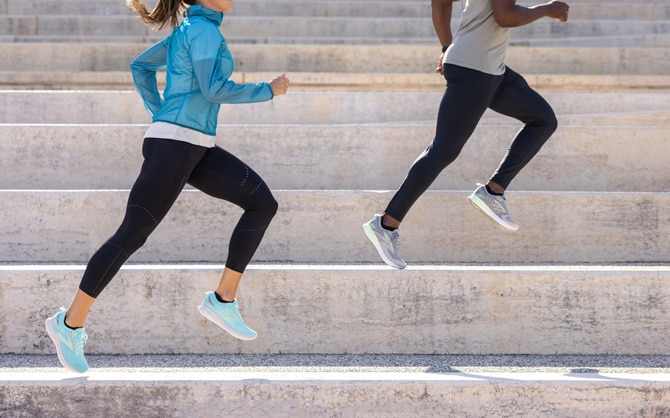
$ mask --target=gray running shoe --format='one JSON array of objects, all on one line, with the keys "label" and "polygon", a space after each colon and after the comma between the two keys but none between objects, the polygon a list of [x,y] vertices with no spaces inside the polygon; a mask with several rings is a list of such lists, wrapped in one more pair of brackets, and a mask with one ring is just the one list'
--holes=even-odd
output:
[{"label": "gray running shoe", "polygon": [[518,224],[511,218],[505,203],[505,197],[501,196],[491,195],[483,184],[478,184],[477,189],[468,198],[475,207],[485,214],[499,226],[508,231],[518,231]]},{"label": "gray running shoe", "polygon": [[382,215],[375,215],[373,219],[363,225],[364,232],[373,245],[384,262],[390,266],[399,269],[403,269],[408,265],[400,256],[398,242],[399,237],[398,230],[390,231],[383,228],[381,224]]}]

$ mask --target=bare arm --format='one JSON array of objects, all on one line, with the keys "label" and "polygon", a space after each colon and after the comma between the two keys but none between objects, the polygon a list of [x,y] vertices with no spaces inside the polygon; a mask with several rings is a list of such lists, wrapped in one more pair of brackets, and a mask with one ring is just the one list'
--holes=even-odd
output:
[{"label": "bare arm", "polygon": [[435,31],[440,42],[443,47],[446,47],[450,45],[452,41],[451,23],[452,13],[452,3],[459,0],[431,0],[431,5],[432,19]]},{"label": "bare arm", "polygon": [[556,19],[562,22],[567,21],[569,8],[568,4],[561,1],[551,1],[547,3],[529,7],[520,6],[516,4],[516,0],[491,0],[495,21],[502,27],[516,27],[526,25],[544,17],[548,17]]},{"label": "bare arm", "polygon": [[453,38],[451,30],[452,7],[452,3],[459,0],[431,0],[431,5],[432,19],[435,31],[442,47],[443,51],[439,58],[436,71],[441,74],[443,73],[442,62],[444,54],[444,50],[452,43]]}]

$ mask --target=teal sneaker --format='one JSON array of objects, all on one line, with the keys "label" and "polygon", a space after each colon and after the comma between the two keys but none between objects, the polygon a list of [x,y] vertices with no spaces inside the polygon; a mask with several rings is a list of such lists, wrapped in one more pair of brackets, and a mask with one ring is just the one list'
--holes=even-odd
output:
[{"label": "teal sneaker", "polygon": [[71,329],[65,325],[65,316],[66,312],[65,308],[61,308],[59,312],[45,321],[46,330],[56,347],[58,357],[62,365],[68,369],[75,372],[82,373],[88,371],[89,367],[84,356],[84,348],[87,338],[84,328],[80,328],[75,330]]},{"label": "teal sneaker", "polygon": [[217,325],[236,338],[243,340],[252,340],[257,337],[257,333],[246,325],[243,320],[239,311],[237,299],[230,303],[222,303],[217,300],[214,291],[206,292],[206,297],[201,305],[198,306],[198,310],[203,316]]}]

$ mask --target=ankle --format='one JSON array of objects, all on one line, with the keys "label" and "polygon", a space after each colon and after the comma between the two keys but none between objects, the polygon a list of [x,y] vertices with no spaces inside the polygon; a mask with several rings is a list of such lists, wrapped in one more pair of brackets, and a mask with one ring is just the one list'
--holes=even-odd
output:
[{"label": "ankle", "polygon": [[389,231],[393,231],[399,228],[400,224],[401,223],[388,215],[384,214],[381,219],[380,224],[384,229]]},{"label": "ankle", "polygon": [[497,196],[502,196],[504,193],[505,189],[501,186],[495,183],[489,183],[484,186],[489,194]]},{"label": "ankle", "polygon": [[78,326],[74,326],[69,324],[66,317],[63,322],[66,327],[72,330],[76,330],[84,327],[82,326],[84,325]]},{"label": "ankle", "polygon": [[215,297],[219,303],[232,303],[234,302],[234,298],[231,299],[233,300],[229,300],[225,299],[222,297],[215,291],[214,293]]}]

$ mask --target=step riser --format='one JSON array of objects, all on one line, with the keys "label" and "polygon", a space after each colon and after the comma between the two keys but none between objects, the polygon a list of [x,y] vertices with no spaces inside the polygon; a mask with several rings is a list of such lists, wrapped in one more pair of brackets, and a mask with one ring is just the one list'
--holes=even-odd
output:
[{"label": "step riser", "polygon": [[[267,16],[269,12],[276,16],[335,17],[343,16],[370,17],[430,17],[430,3],[411,1],[378,2],[362,1],[339,1],[335,2],[321,1],[238,1],[234,5],[234,11],[226,19],[244,16]],[[0,14],[23,15],[35,15],[106,16],[114,16],[121,15],[134,16],[134,12],[130,9],[124,3],[112,0],[91,2],[90,0],[70,0],[66,2],[50,0],[42,1],[8,0],[9,4],[6,10],[3,3],[0,7]],[[648,14],[650,19],[658,19],[660,15],[651,12],[661,12],[660,7],[648,7],[635,7],[641,15],[638,19],[644,19]],[[460,8],[454,8],[454,15],[460,15]],[[152,1],[146,1],[147,7],[152,8]],[[610,15],[616,15],[614,11],[610,11]],[[629,13],[621,17],[631,17]],[[582,8],[585,12],[588,8]]]},{"label": "step riser", "polygon": [[[219,145],[239,156],[264,177],[273,189],[390,190],[401,184],[408,168],[434,136],[434,124],[345,126],[281,126],[219,126]],[[142,162],[141,146],[146,126],[42,126],[0,125],[0,164],[7,172],[0,181],[0,189],[123,189],[132,186]],[[670,153],[667,128],[622,127],[618,128],[568,127],[560,128],[515,181],[512,190],[614,191],[663,192],[670,189],[670,178],[666,175],[667,157]],[[458,158],[432,186],[433,190],[468,190],[476,182],[488,178],[498,164],[520,126],[499,126],[481,125]]]},{"label": "step riser", "polygon": [[[335,381],[316,378],[310,381],[286,381],[272,376],[248,377],[242,374],[237,381],[199,381],[191,382],[169,381],[148,382],[128,381],[98,381],[93,378],[0,385],[0,397],[5,399],[8,412],[38,416],[66,416],[70,417],[111,416],[175,417],[220,416],[223,405],[236,416],[309,417],[359,416],[394,417],[435,417],[456,416],[465,418],[488,416],[615,417],[660,417],[668,414],[667,399],[670,394],[670,385],[664,382],[624,383],[542,381],[516,382],[514,378],[451,382],[409,381],[389,382],[367,381]],[[619,381],[627,381],[628,375],[614,377]]]},{"label": "step riser", "polygon": [[[283,96],[269,102],[244,105],[223,106],[219,115],[219,123],[250,124],[266,123],[301,124],[412,122],[423,121],[434,123],[442,95],[440,91],[433,93],[296,93]],[[149,117],[137,93],[130,91],[1,91],[0,96],[0,123],[91,124],[148,124]],[[662,93],[558,93],[548,92],[543,95],[553,108],[559,119],[571,115],[588,116],[606,113],[610,115],[649,112],[659,113],[670,109],[670,95]],[[486,115],[500,117],[490,110]],[[504,118],[508,123],[512,119]]]},{"label": "step riser", "polygon": [[[296,1],[252,2],[237,1],[234,6],[234,10],[230,17],[253,16],[268,15],[268,6],[271,6],[272,13],[278,16],[333,17],[345,16],[356,17],[396,18],[403,17],[430,17],[430,3],[412,1],[390,2],[350,1],[310,1]],[[0,4],[0,14],[19,15],[67,15],[76,16],[95,15],[110,16],[121,15],[134,16],[133,12],[121,2],[109,0],[92,2],[88,0],[46,1],[7,0],[7,7],[4,3]],[[649,4],[626,4],[611,2],[604,4],[591,4],[583,2],[571,5],[571,14],[577,19],[618,19],[653,20],[666,19],[670,17],[668,5],[659,3]],[[461,7],[454,7],[452,13],[455,18],[461,15]]]},{"label": "step riser", "polygon": [[[237,17],[232,15],[223,20],[221,31],[230,38],[307,38],[312,37],[324,39],[325,43],[345,43],[346,38],[379,39],[396,38],[404,40],[417,39],[424,41],[437,40],[431,17],[391,19],[380,17],[317,17],[257,16]],[[133,16],[81,16],[77,17],[40,15],[36,16],[0,16],[0,35],[11,36],[148,36],[158,38],[166,36],[170,33],[170,28],[157,32]],[[670,28],[670,23],[660,20],[653,21],[643,20],[618,21],[614,20],[581,20],[573,18],[568,25],[548,18],[531,24],[514,28],[510,36],[512,40],[543,38],[599,37],[667,33]],[[451,27],[454,33],[458,27],[459,18],[453,18]]]},{"label": "step riser", "polygon": [[[334,92],[433,92],[442,90],[445,86],[444,79],[433,73],[355,73],[299,72],[290,74],[290,93],[325,91]],[[133,90],[132,74],[128,71],[73,72],[44,70],[31,72],[17,71],[8,71],[0,72],[0,89],[5,90],[27,89],[34,90]],[[616,75],[526,74],[525,78],[532,87],[541,91],[557,91],[576,92],[581,91],[620,92],[650,91],[670,88],[670,76],[662,75]],[[267,80],[272,79],[278,73],[252,72],[236,72],[230,79],[236,82]],[[661,124],[666,125],[670,115],[660,112],[655,118],[648,120],[645,124],[653,126]],[[165,73],[159,73],[158,81],[160,88],[164,87]],[[625,125],[618,116],[608,122],[614,125]],[[599,125],[598,121],[591,120],[591,124]],[[632,125],[641,125],[634,121]],[[637,117],[633,114],[627,118]]]},{"label": "step riser", "polygon": [[[431,268],[397,271],[386,268],[256,268],[252,266],[246,273],[239,290],[240,308],[246,322],[260,334],[253,343],[236,340],[201,317],[196,308],[202,301],[205,291],[216,288],[221,269],[203,267],[192,269],[135,268],[122,270],[99,297],[88,318],[87,329],[89,336],[86,352],[90,354],[217,354],[234,353],[257,354],[297,353],[310,354],[590,354],[670,355],[669,319],[666,313],[670,308],[670,289],[665,285],[670,276],[668,268],[631,270],[574,268],[570,270],[534,268],[519,269]],[[72,298],[82,274],[82,269],[2,271],[2,333],[0,340],[3,353],[50,354],[54,349],[44,329],[44,320]]]},{"label": "step riser", "polygon": [[[456,192],[427,192],[414,206],[403,224],[401,240],[402,254],[408,262],[490,262],[551,263],[670,262],[670,198],[670,194],[508,193],[507,205],[521,228],[515,234],[500,230],[484,215],[471,206],[467,198],[470,191]],[[92,253],[115,231],[122,219],[127,199],[126,191],[78,192],[20,192],[6,191],[0,193],[3,203],[0,214],[4,224],[0,238],[1,261],[21,263],[50,262],[86,262]],[[378,256],[363,234],[361,224],[369,220],[374,213],[381,213],[392,196],[391,192],[303,192],[275,191],[280,207],[255,257],[256,261],[315,262],[380,262]],[[132,262],[224,262],[230,232],[241,214],[240,208],[206,196],[198,191],[184,191],[164,221],[150,237],[146,245],[131,257]]]},{"label": "step riser", "polygon": [[[237,71],[313,72],[378,73],[394,72],[401,73],[433,73],[437,58],[434,46],[422,46],[400,47],[396,45],[349,45],[345,46],[313,45],[281,45],[282,54],[276,54],[277,45],[241,45],[230,44],[230,48],[234,56]],[[505,62],[511,67],[525,74],[593,74],[612,75],[630,74],[649,75],[670,73],[670,51],[664,48],[586,48],[583,44],[579,47],[510,47]],[[129,63],[150,44],[107,44],[78,44],[56,43],[19,44],[8,43],[0,44],[0,58],[2,58],[4,71],[96,71],[129,71]],[[403,59],[398,59],[399,48],[402,48]],[[360,57],[375,57],[375,59],[360,59]]]}]

